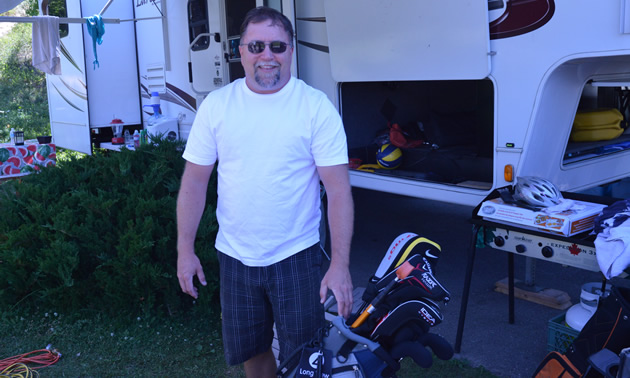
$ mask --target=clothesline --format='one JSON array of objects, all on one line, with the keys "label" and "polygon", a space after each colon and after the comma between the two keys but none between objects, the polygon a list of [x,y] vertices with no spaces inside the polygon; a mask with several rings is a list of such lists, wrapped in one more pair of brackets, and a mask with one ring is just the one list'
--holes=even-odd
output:
[{"label": "clothesline", "polygon": [[[122,22],[140,21],[147,20],[158,19],[162,19],[161,15],[156,17],[139,18],[127,19],[105,18],[101,19],[103,23],[118,24]],[[0,22],[11,22],[20,23],[33,22],[31,17],[20,17],[4,16],[0,16]],[[86,18],[59,18],[59,24],[72,23],[77,23],[82,24],[86,23]]]}]

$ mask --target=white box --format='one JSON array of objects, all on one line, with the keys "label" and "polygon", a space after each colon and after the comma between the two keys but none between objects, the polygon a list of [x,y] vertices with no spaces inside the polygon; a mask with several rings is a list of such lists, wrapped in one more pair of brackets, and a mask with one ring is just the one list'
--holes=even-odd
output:
[{"label": "white box", "polygon": [[573,200],[579,210],[570,209],[559,213],[548,214],[541,211],[534,211],[511,204],[505,204],[501,198],[496,198],[483,202],[477,214],[487,220],[504,224],[510,224],[525,228],[566,236],[570,236],[593,229],[594,220],[607,205]]}]

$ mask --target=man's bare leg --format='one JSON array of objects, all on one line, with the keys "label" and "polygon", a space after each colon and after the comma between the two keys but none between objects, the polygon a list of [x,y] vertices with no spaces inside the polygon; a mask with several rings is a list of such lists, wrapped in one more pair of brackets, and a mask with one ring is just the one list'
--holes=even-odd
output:
[{"label": "man's bare leg", "polygon": [[246,377],[251,378],[277,378],[276,371],[277,367],[275,357],[273,353],[271,347],[269,350],[253,357],[246,361],[245,360],[244,367]]}]

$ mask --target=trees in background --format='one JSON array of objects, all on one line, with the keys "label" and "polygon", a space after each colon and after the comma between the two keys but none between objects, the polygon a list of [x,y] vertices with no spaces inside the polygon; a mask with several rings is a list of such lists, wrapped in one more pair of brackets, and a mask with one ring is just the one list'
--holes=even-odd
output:
[{"label": "trees in background", "polygon": [[[23,130],[27,139],[31,139],[39,135],[50,135],[50,126],[45,74],[32,66],[32,25],[28,23],[17,23],[10,32],[0,38],[0,142],[8,142],[10,129]],[[11,16],[25,15],[32,16],[38,14],[37,5],[37,0],[26,0],[15,9],[2,15]]]}]

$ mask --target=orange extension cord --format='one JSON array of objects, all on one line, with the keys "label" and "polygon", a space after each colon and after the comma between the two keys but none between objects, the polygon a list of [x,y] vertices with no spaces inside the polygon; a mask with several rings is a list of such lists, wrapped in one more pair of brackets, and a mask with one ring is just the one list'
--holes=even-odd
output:
[{"label": "orange extension cord", "polygon": [[31,370],[49,366],[57,362],[62,355],[55,349],[50,350],[50,346],[46,349],[42,349],[7,358],[0,360],[0,377],[25,377],[32,376]]}]

